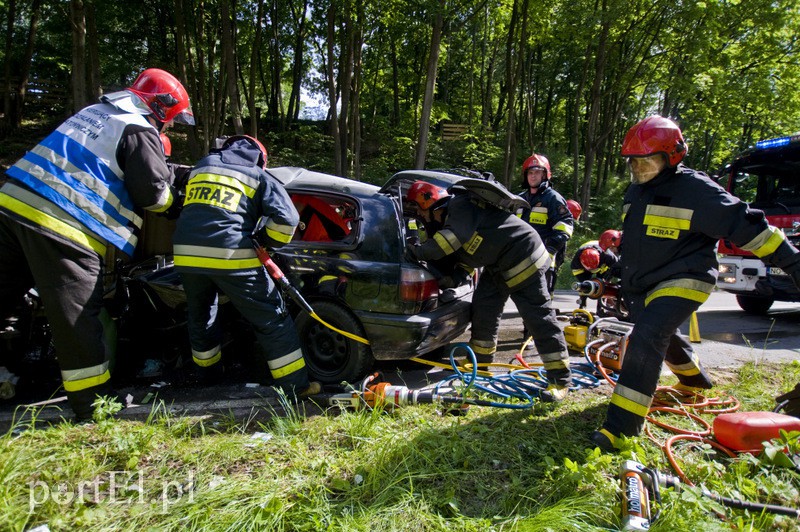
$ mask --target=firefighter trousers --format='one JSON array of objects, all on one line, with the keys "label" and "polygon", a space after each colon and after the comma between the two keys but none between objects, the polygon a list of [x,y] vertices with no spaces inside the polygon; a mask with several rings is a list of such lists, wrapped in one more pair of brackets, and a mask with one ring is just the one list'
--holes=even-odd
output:
[{"label": "firefighter trousers", "polygon": [[265,356],[268,369],[276,385],[289,392],[301,390],[309,385],[308,374],[294,322],[286,309],[282,298],[275,284],[263,268],[234,273],[222,272],[216,274],[188,272],[184,270],[180,272],[188,302],[188,323],[193,359],[201,368],[211,368],[221,360],[222,329],[217,319],[218,293],[226,295],[236,309],[252,326],[257,340]]},{"label": "firefighter trousers", "polygon": [[699,388],[711,388],[712,384],[690,344],[677,328],[700,306],[699,302],[680,297],[668,296],[657,297],[645,305],[645,294],[625,294],[625,301],[628,305],[634,325],[618,380],[611,398],[603,428],[613,436],[634,436],[640,434],[657,386],[664,361],[682,384]]},{"label": "firefighter trousers", "polygon": [[65,244],[31,229],[0,213],[0,290],[0,318],[10,315],[29,289],[35,287],[42,300],[51,331],[64,386],[71,408],[79,419],[90,419],[93,411],[92,404],[98,396],[111,394],[109,363],[113,346],[110,320],[100,319],[103,308],[103,259],[95,251]]},{"label": "firefighter trousers", "polygon": [[527,330],[531,332],[537,351],[543,362],[549,382],[561,386],[569,385],[571,376],[566,342],[561,328],[558,326],[547,288],[544,272],[540,270],[534,274],[534,279],[519,289],[510,293],[500,287],[497,280],[489,272],[485,272],[480,278],[472,299],[470,346],[477,355],[492,356],[496,351],[499,326],[505,304],[510,297],[515,304]]}]

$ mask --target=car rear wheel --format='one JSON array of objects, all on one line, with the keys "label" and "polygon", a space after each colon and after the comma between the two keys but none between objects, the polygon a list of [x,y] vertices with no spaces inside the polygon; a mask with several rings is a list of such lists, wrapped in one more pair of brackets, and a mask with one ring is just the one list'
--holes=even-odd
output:
[{"label": "car rear wheel", "polygon": [[766,314],[767,312],[774,302],[774,299],[770,298],[758,297],[752,296],[738,295],[736,296],[737,302],[741,309],[750,314],[761,315]]},{"label": "car rear wheel", "polygon": [[[338,384],[343,381],[355,382],[363,378],[372,367],[374,360],[369,346],[351,339],[325,326],[302,310],[296,318],[296,324],[311,379],[325,383]],[[312,305],[318,317],[333,327],[365,338],[364,330],[358,319],[343,306],[327,301],[318,301]]]}]

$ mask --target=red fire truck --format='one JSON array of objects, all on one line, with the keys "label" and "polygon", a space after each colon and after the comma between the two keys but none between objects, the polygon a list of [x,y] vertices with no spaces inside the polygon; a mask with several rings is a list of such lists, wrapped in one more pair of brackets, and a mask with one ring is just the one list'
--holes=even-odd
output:
[{"label": "red fire truck", "polygon": [[[800,135],[771,139],[758,142],[755,147],[748,149],[726,166],[719,178],[719,183],[726,187],[728,191],[747,202],[754,208],[764,211],[770,224],[783,230],[790,241],[797,247],[800,243]],[[720,266],[717,287],[734,294],[740,307],[748,313],[765,314],[775,301],[800,301],[800,293],[788,276],[778,268],[766,266],[761,260],[724,239],[719,242],[718,250]]]}]

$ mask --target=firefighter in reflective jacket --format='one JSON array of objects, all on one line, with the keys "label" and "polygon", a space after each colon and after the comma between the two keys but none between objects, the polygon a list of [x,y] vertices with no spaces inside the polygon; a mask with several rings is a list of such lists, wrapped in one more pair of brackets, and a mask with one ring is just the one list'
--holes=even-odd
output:
[{"label": "firefighter in reflective jacket", "polygon": [[533,332],[538,352],[544,363],[550,385],[541,398],[546,401],[560,401],[566,396],[570,379],[567,348],[563,333],[557,324],[543,273],[550,265],[550,256],[535,231],[515,215],[487,205],[479,205],[469,194],[449,195],[447,191],[427,182],[417,181],[409,188],[406,200],[416,206],[417,213],[433,236],[421,244],[411,244],[408,249],[419,260],[437,260],[454,255],[457,261],[471,268],[485,267],[472,298],[472,323],[470,345],[480,363],[491,363],[497,347],[497,336],[503,307],[509,296],[514,301],[527,328]]},{"label": "firefighter in reflective jacket", "polygon": [[574,218],[566,200],[551,186],[551,179],[552,175],[549,161],[544,155],[534,154],[524,161],[521,173],[522,185],[525,190],[519,195],[530,204],[530,209],[521,213],[522,218],[528,222],[538,233],[552,259],[550,268],[546,272],[548,290],[552,298],[555,287],[558,271],[564,260],[567,242],[573,234]]},{"label": "firefighter in reflective jacket", "polygon": [[103,95],[100,103],[88,106],[68,119],[6,171],[9,179],[0,191],[0,313],[0,320],[11,312],[25,292],[35,285],[42,299],[54,340],[63,382],[70,405],[78,420],[91,420],[95,397],[110,394],[109,349],[105,337],[111,322],[102,317],[104,259],[109,246],[132,256],[142,224],[143,209],[162,214],[173,207],[172,172],[166,161],[159,134],[175,122],[194,124],[188,95],[178,80],[166,71],[151,68],[143,71],[128,89]]},{"label": "firefighter in reflective jacket", "polygon": [[285,306],[278,289],[257,257],[250,236],[260,218],[268,217],[264,234],[257,236],[267,249],[277,249],[290,241],[299,222],[299,216],[286,190],[266,171],[267,151],[257,139],[242,135],[227,138],[219,150],[213,150],[195,166],[188,179],[185,202],[173,236],[174,263],[182,279],[188,302],[189,329],[193,360],[199,367],[201,380],[212,383],[221,376],[221,348],[222,332],[217,321],[218,293],[224,293],[240,313],[251,324],[266,357],[268,368],[275,385],[292,395],[305,395],[321,391],[320,383],[309,384],[308,375],[295,325]]},{"label": "firefighter in reflective jacket", "polygon": [[747,204],[728,193],[705,175],[680,164],[687,151],[681,131],[672,120],[652,115],[635,125],[627,132],[620,154],[627,159],[632,182],[625,195],[623,205],[624,250],[621,259],[623,296],[630,312],[634,325],[619,378],[612,395],[605,422],[591,437],[595,444],[607,450],[618,448],[620,436],[634,436],[640,433],[658,383],[663,361],[679,377],[679,388],[688,392],[709,388],[713,385],[689,344],[677,329],[707,299],[715,284],[718,265],[715,250],[716,242],[723,237],[769,263],[782,268],[800,285],[800,255],[780,230],[768,225],[763,212],[749,208]]}]

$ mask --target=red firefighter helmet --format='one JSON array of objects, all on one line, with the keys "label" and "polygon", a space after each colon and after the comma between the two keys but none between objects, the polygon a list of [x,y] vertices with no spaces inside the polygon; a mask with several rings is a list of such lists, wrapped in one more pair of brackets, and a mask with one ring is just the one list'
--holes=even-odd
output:
[{"label": "red firefighter helmet", "polygon": [[523,162],[521,173],[522,181],[522,186],[526,188],[528,187],[527,177],[527,173],[530,168],[541,168],[545,170],[545,176],[543,180],[549,180],[551,177],[551,169],[549,161],[546,156],[538,154],[533,154]]},{"label": "red firefighter helmet", "polygon": [[619,247],[622,242],[622,233],[617,230],[610,229],[605,231],[600,235],[599,240],[599,245],[603,251],[607,250],[611,247]]},{"label": "red firefighter helmet", "polygon": [[165,156],[170,158],[172,148],[170,138],[165,134],[161,132],[160,136]]},{"label": "red firefighter helmet", "polygon": [[223,143],[220,149],[224,149],[233,143],[239,140],[246,140],[258,148],[261,153],[257,163],[262,169],[266,169],[268,161],[268,152],[264,145],[256,138],[248,135],[234,135],[227,138]]},{"label": "red firefighter helmet", "polygon": [[600,264],[600,252],[596,249],[590,247],[582,251],[579,258],[581,264],[585,270],[594,270],[598,268]]},{"label": "red firefighter helmet", "polygon": [[672,120],[656,115],[643,119],[628,130],[622,145],[621,152],[622,157],[639,157],[662,153],[667,157],[669,166],[674,167],[684,158],[688,150],[680,129]]},{"label": "red firefighter helmet", "polygon": [[427,210],[433,207],[437,203],[445,198],[449,197],[449,193],[444,189],[433,184],[423,181],[416,181],[409,189],[406,195],[407,202],[415,203],[421,210]]},{"label": "red firefighter helmet", "polygon": [[570,199],[566,201],[567,207],[570,212],[575,220],[578,220],[582,212],[582,208],[580,204],[574,200]]},{"label": "red firefighter helmet", "polygon": [[163,70],[155,68],[148,68],[142,72],[127,90],[138,96],[158,120],[165,123],[172,120],[176,122],[191,125],[195,124],[188,93],[175,76]]}]

